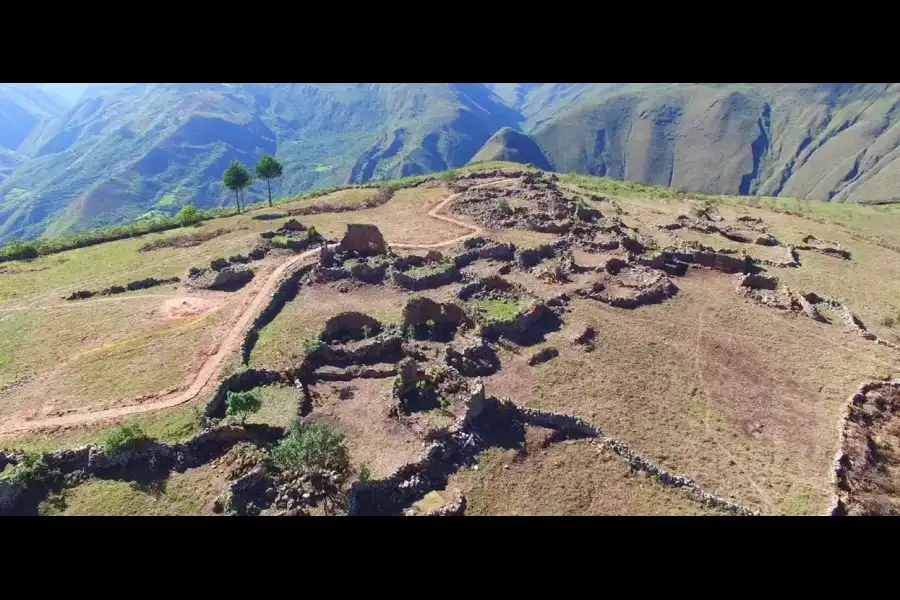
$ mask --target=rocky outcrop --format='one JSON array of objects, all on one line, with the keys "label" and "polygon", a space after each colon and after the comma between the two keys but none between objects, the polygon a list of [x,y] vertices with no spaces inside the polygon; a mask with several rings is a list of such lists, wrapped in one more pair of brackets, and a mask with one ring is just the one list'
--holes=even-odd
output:
[{"label": "rocky outcrop", "polygon": [[361,257],[388,254],[388,247],[379,229],[375,225],[367,224],[348,224],[346,232],[339,244],[337,250],[340,252],[349,252]]}]

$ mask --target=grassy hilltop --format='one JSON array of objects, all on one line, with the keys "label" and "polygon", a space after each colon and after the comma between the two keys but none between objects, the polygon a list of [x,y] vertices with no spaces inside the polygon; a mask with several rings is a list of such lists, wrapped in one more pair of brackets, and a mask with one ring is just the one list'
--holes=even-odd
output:
[{"label": "grassy hilltop", "polygon": [[[454,176],[478,170],[520,171],[523,165],[499,162],[473,165],[450,172],[386,181],[392,193],[387,203],[365,205],[381,188],[350,187],[315,196],[285,195],[272,209],[260,205],[198,224],[0,264],[0,448],[40,453],[92,443],[115,449],[139,433],[163,444],[188,440],[206,426],[202,411],[223,379],[246,371],[285,373],[319,347],[325,325],[336,313],[361,312],[404,337],[425,384],[447,386],[446,351],[472,344],[491,321],[515,318],[530,306],[565,292],[570,297],[558,323],[532,338],[490,341],[497,366],[482,376],[488,396],[507,398],[518,406],[578,416],[665,471],[689,477],[700,489],[764,514],[822,514],[833,500],[832,471],[842,415],[849,395],[864,381],[900,377],[899,351],[848,332],[837,315],[818,320],[750,301],[736,292],[736,275],[698,267],[670,277],[678,292],[663,301],[627,310],[578,293],[606,276],[608,260],[630,261],[626,252],[581,244],[527,267],[522,253],[566,240],[564,235],[496,224],[484,225],[452,200]],[[581,209],[594,209],[649,245],[701,244],[727,256],[779,261],[789,245],[799,247],[799,266],[777,267],[761,262],[763,275],[777,277],[779,286],[840,301],[877,339],[900,344],[900,208],[762,196],[708,195],[590,175],[558,174],[558,186]],[[606,445],[528,424],[478,452],[473,463],[448,467],[447,481],[420,493],[407,509],[421,513],[449,504],[459,491],[467,500],[466,514],[720,514],[685,491],[631,468]],[[348,462],[336,498],[355,481],[384,478],[404,464],[421,459],[428,431],[458,422],[460,405],[449,393],[399,419],[391,413],[397,365],[385,354],[382,362],[352,368],[320,367],[308,386],[309,400],[287,379],[250,389],[263,406],[245,420],[222,414],[215,421],[244,432],[253,427],[286,427],[297,418],[339,432],[329,443],[342,447]],[[150,483],[112,474],[56,488],[52,474],[8,465],[0,479],[34,477],[53,488],[29,509],[45,514],[209,514],[222,509],[220,498],[264,454],[283,470],[287,454],[274,452],[280,442],[247,441],[198,465],[164,472]],[[387,278],[379,284],[360,279],[306,280],[262,326],[244,358],[237,334],[257,314],[254,302],[269,299],[283,264],[311,264],[289,248],[291,218],[331,239],[339,239],[349,223],[374,223],[399,257],[424,256],[431,248],[442,253],[404,271],[422,279],[453,271],[457,276],[417,292]],[[402,327],[406,302],[420,297],[458,305],[478,322],[449,341],[430,336],[434,324],[415,330]],[[245,264],[255,275],[243,288],[229,291],[198,288],[185,274],[192,267],[207,267],[212,260],[247,254],[267,238],[272,248],[265,257]],[[689,228],[665,229],[666,225],[701,210],[720,216],[718,223],[762,223],[780,246],[759,245]],[[517,260],[482,258],[457,269],[452,262],[475,227],[490,244],[514,243]],[[180,282],[80,300],[62,300],[77,290],[98,290],[150,277]],[[459,290],[486,275],[501,278],[514,291],[463,300]],[[514,186],[494,206],[508,215],[526,214],[536,206]],[[165,400],[181,396],[223,351],[222,361],[193,398],[166,408]],[[810,235],[847,251],[849,259],[817,252],[804,242]],[[324,499],[303,509],[315,515],[347,509]],[[366,330],[358,340],[331,342],[350,349],[370,342],[377,332]],[[627,295],[634,286],[623,274],[607,290]],[[542,195],[551,183],[544,177],[528,193]],[[504,193],[504,179],[484,180],[497,193]],[[623,273],[663,273],[629,264]],[[574,339],[593,329],[590,349]],[[881,433],[876,441],[887,454],[892,442]],[[888,492],[880,510],[890,511],[894,501]],[[358,268],[355,257],[334,268]],[[568,269],[562,280],[552,275],[554,267]],[[429,215],[440,208],[450,221]]]}]

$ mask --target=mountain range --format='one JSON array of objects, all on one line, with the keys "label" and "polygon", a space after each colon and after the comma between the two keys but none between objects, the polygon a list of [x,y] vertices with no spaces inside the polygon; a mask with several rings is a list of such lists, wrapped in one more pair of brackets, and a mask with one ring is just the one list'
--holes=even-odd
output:
[{"label": "mountain range", "polygon": [[[899,86],[895,84],[624,84],[541,83],[367,84],[28,84],[0,85],[0,241],[62,234],[101,225],[171,213],[189,202],[204,208],[231,203],[232,197],[219,181],[226,165],[237,158],[251,167],[262,153],[274,154],[284,165],[284,176],[273,184],[274,193],[287,194],[314,188],[440,171],[476,160],[515,160],[545,168],[667,185],[688,191],[730,194],[779,195],[821,200],[863,202],[900,198]],[[246,195],[262,199],[265,185],[257,182]]]}]

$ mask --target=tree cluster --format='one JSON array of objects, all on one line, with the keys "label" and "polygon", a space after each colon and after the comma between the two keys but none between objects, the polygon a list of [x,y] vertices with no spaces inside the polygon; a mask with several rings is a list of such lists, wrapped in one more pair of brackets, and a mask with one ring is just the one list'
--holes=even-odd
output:
[{"label": "tree cluster", "polygon": [[[235,192],[237,208],[239,212],[245,209],[246,205],[243,192],[253,181],[253,175],[247,167],[239,160],[233,160],[222,175],[222,181],[227,188]],[[271,179],[281,177],[283,173],[283,166],[273,157],[267,154],[259,159],[254,168],[255,177],[266,180],[267,184],[269,206],[272,207]]]}]

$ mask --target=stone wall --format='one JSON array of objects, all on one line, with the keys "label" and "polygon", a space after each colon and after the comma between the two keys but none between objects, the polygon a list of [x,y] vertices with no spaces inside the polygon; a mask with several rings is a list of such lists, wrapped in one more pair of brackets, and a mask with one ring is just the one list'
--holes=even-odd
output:
[{"label": "stone wall", "polygon": [[313,269],[315,265],[305,265],[283,276],[281,280],[271,295],[268,302],[253,321],[244,337],[241,348],[241,364],[247,364],[251,353],[258,338],[259,331],[274,320],[288,302],[294,299],[299,292],[301,279]]},{"label": "stone wall", "polygon": [[68,296],[62,298],[69,301],[89,298],[98,295],[111,295],[148,288],[176,283],[180,281],[180,277],[174,277],[162,279],[158,279],[151,277],[134,281],[128,283],[123,286],[116,285],[97,291],[83,290],[74,292]]},{"label": "stone wall", "polygon": [[[110,451],[95,445],[41,455],[51,470],[58,470],[59,479],[67,485],[76,485],[92,477],[133,481],[174,470],[179,472],[200,466],[221,455],[239,442],[272,443],[285,435],[284,428],[263,425],[247,425],[242,427],[222,426],[206,429],[183,443],[169,444],[148,440],[135,444],[133,448]],[[22,501],[27,500],[37,506],[50,489],[44,486],[27,489],[8,480],[1,480],[0,485],[0,516],[10,515],[25,507],[20,506]]]},{"label": "stone wall", "polygon": [[454,266],[459,269],[464,267],[479,259],[490,259],[504,261],[511,261],[515,259],[516,247],[512,244],[487,244],[482,246],[470,249],[459,254],[453,257]]},{"label": "stone wall", "polygon": [[451,266],[448,270],[433,273],[419,277],[414,277],[395,269],[390,269],[390,276],[392,281],[396,284],[408,290],[418,291],[440,287],[454,282],[460,279],[460,273],[455,267]]},{"label": "stone wall", "polygon": [[849,480],[850,471],[853,467],[848,447],[851,441],[848,437],[847,426],[852,417],[854,409],[866,404],[868,393],[886,387],[900,389],[900,380],[884,381],[875,380],[861,384],[849,397],[838,422],[838,431],[839,447],[835,455],[832,473],[833,496],[831,504],[826,514],[833,516],[845,516],[847,512],[848,493],[851,488]]}]

